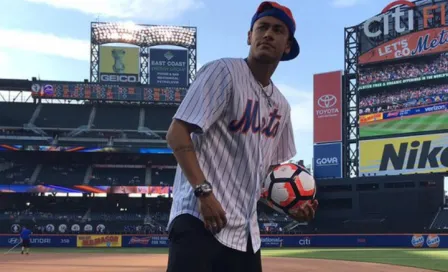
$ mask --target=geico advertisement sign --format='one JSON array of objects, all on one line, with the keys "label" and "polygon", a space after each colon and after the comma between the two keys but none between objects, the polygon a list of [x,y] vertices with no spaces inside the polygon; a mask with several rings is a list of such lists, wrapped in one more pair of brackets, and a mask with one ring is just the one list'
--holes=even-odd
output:
[{"label": "geico advertisement sign", "polygon": [[374,140],[360,141],[360,173],[374,173],[378,175],[410,174],[417,173],[440,172],[444,172],[448,170],[448,134],[437,134],[431,135]]},{"label": "geico advertisement sign", "polygon": [[123,83],[137,83],[139,80],[137,75],[129,75],[109,74],[101,74],[100,77],[100,81],[103,82]]}]

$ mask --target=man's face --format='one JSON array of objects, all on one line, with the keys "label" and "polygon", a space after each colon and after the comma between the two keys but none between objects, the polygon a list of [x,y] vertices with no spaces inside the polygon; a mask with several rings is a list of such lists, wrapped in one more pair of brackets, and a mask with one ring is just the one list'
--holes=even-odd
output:
[{"label": "man's face", "polygon": [[253,27],[252,31],[249,31],[248,36],[248,43],[250,46],[250,55],[262,63],[275,63],[279,61],[285,53],[289,53],[290,51],[289,31],[286,25],[282,21],[270,16],[266,16],[257,20]]}]

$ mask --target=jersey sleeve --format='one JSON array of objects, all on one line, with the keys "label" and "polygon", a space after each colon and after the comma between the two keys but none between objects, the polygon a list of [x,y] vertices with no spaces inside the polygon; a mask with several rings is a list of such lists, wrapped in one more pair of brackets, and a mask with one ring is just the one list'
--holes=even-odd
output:
[{"label": "jersey sleeve", "polygon": [[272,160],[271,165],[276,165],[284,162],[290,159],[296,155],[296,148],[294,140],[294,136],[290,113],[289,115],[288,113],[287,122],[282,131],[280,135],[279,143],[278,147],[275,152]]},{"label": "jersey sleeve", "polygon": [[216,121],[224,111],[229,103],[233,87],[232,84],[232,79],[228,66],[221,60],[216,60],[205,65],[199,70],[196,78],[188,90],[186,95],[173,118],[195,125],[200,129],[199,133],[202,133],[208,130]]}]

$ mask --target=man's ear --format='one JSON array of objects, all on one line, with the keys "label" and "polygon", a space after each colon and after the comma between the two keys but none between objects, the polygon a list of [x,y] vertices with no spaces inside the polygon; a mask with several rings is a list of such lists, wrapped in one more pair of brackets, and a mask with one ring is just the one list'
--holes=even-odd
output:
[{"label": "man's ear", "polygon": [[285,54],[289,54],[291,50],[291,48],[292,40],[290,39],[288,39],[284,52]]},{"label": "man's ear", "polygon": [[248,44],[250,47],[251,43],[251,36],[252,32],[250,29],[248,32],[247,42],[247,46]]}]

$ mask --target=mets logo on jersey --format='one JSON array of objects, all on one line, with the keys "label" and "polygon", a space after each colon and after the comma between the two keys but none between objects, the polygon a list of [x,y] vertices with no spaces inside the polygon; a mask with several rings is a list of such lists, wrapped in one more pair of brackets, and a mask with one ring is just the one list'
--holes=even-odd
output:
[{"label": "mets logo on jersey", "polygon": [[[278,109],[274,109],[269,115],[269,118],[264,118],[266,117],[259,118],[259,102],[248,99],[246,105],[245,109],[242,116],[237,120],[232,120],[228,127],[230,131],[235,132],[239,132],[245,134],[250,131],[253,133],[258,133],[261,129],[261,134],[263,134],[267,137],[273,138],[277,135],[280,123],[280,120],[282,116],[278,114]],[[260,124],[260,118],[261,120],[261,127]]]}]

